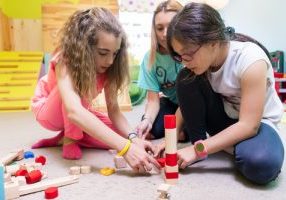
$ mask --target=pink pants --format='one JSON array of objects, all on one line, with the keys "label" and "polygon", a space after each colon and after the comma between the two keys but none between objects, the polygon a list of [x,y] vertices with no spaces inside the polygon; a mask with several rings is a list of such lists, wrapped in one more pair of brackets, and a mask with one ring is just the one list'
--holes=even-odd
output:
[{"label": "pink pants", "polygon": [[[77,140],[79,145],[90,148],[97,148],[108,149],[109,147],[103,143],[95,139],[89,135],[85,133],[78,127],[74,124],[68,120],[66,112],[64,107],[62,103],[61,97],[57,87],[54,87],[48,95],[47,89],[47,85],[44,76],[39,82],[35,91],[35,95],[32,100],[32,109],[36,117],[36,120],[45,128],[52,131],[64,131],[64,136],[74,140]],[[112,124],[112,123],[108,117],[102,113],[97,111],[90,111],[100,120],[109,127],[115,131],[116,131]]]}]

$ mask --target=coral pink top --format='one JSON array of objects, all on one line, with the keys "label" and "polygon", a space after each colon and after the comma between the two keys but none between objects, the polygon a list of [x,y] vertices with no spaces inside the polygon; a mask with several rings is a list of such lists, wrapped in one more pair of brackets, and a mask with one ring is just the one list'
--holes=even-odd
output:
[{"label": "coral pink top", "polygon": [[[35,93],[34,97],[32,99],[32,108],[33,112],[37,114],[42,107],[45,103],[48,97],[52,90],[56,87],[57,83],[55,68],[60,58],[60,51],[53,56],[53,57],[50,62],[50,65],[48,74],[44,76],[39,80]],[[107,77],[105,73],[103,74],[98,74],[96,78],[96,87],[97,91],[96,96],[101,93],[103,88],[104,88],[105,82]],[[82,104],[85,108],[90,109],[90,105],[82,99]]]}]

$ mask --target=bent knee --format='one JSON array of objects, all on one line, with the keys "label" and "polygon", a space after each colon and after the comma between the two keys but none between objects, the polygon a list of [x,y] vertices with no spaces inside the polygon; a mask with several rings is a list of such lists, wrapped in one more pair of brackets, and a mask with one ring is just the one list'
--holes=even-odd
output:
[{"label": "bent knee", "polygon": [[243,164],[238,167],[240,172],[248,179],[253,182],[257,184],[266,184],[276,179],[278,176],[281,170],[283,162],[283,160],[268,158],[270,157],[257,157],[255,158],[251,157],[253,158],[244,159]]}]

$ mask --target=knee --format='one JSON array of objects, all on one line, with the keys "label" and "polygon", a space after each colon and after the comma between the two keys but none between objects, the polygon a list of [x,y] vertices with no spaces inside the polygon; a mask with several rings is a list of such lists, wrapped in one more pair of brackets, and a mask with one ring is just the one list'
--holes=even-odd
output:
[{"label": "knee", "polygon": [[250,156],[243,158],[242,158],[236,162],[237,166],[239,170],[242,174],[244,176],[249,180],[254,183],[263,185],[275,180],[279,174],[281,170],[283,162],[283,159],[278,159],[274,157],[268,156],[262,155],[264,156],[258,155],[253,155],[255,156]]}]

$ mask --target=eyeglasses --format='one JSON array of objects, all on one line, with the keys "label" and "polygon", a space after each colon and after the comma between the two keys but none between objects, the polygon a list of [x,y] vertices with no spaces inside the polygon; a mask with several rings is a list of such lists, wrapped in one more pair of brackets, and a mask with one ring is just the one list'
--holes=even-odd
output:
[{"label": "eyeglasses", "polygon": [[178,62],[184,62],[182,61],[189,62],[192,60],[193,60],[193,58],[196,53],[201,47],[203,45],[199,45],[199,46],[195,51],[191,51],[190,53],[180,55],[174,52],[173,59]]}]

